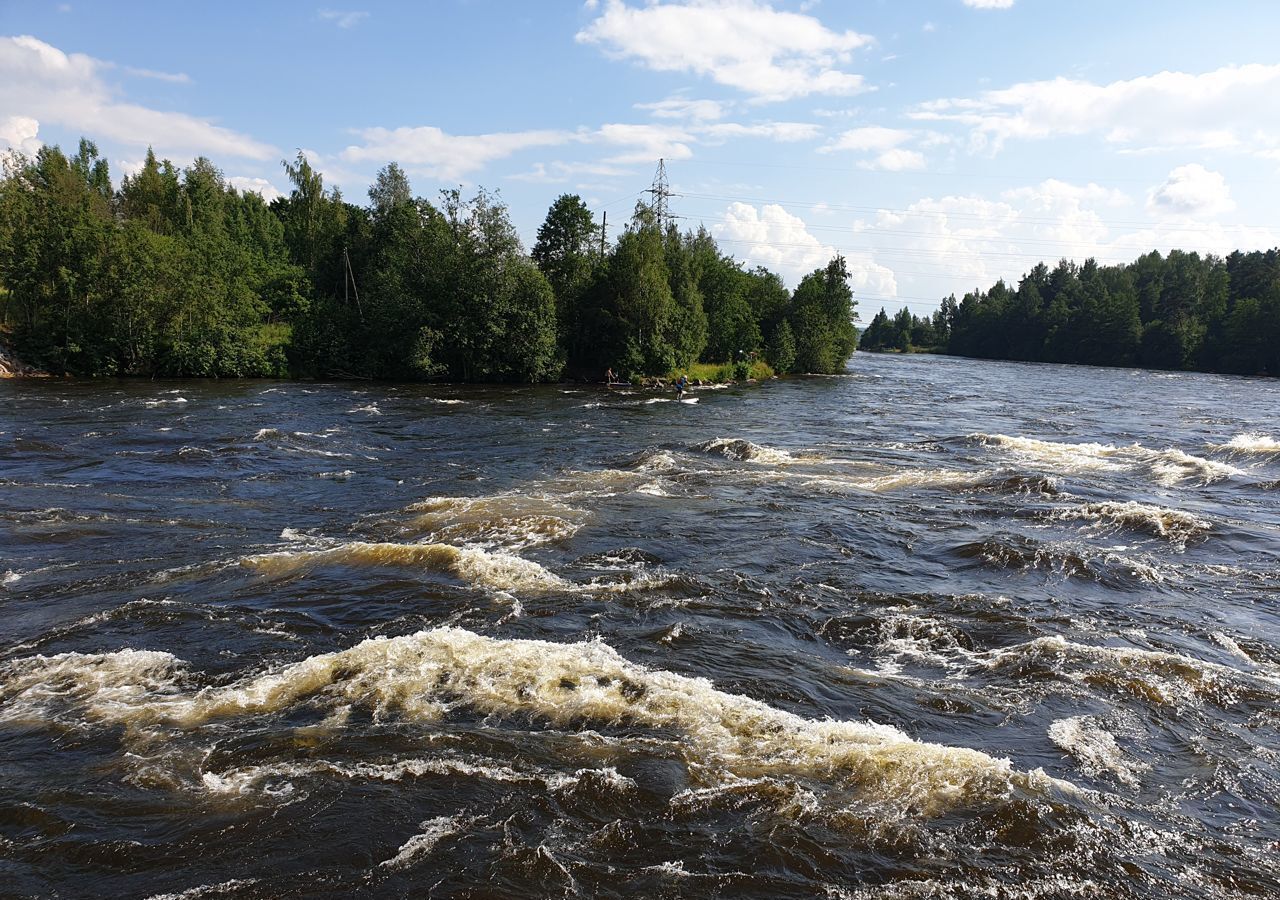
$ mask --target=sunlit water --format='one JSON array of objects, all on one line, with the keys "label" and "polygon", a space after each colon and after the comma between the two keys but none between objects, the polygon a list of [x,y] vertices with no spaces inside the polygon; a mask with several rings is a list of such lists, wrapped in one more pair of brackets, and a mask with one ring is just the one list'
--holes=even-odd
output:
[{"label": "sunlit water", "polygon": [[478,388],[252,382],[8,382],[0,393],[0,894],[48,896],[888,897],[1242,897],[1280,893],[1280,383],[1266,380],[858,354],[846,375],[699,392],[699,405],[603,387]]}]

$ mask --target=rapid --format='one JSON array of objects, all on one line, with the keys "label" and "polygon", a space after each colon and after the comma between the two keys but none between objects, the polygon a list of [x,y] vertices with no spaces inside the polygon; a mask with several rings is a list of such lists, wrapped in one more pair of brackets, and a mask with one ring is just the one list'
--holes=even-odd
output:
[{"label": "rapid", "polygon": [[1280,886],[1280,383],[1267,379],[857,354],[844,374],[700,391],[697,406],[636,389],[188,381],[0,381],[0,896],[170,898],[407,896],[848,898],[1277,897]]}]

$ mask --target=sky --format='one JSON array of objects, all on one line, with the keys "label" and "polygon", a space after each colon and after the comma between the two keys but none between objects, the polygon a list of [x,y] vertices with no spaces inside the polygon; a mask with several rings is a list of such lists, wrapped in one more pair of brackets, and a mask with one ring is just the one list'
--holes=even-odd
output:
[{"label": "sky", "polygon": [[434,200],[441,189],[498,191],[528,248],[554,199],[578,194],[615,236],[650,188],[662,158],[671,192],[669,209],[683,227],[705,226],[735,259],[779,272],[790,286],[838,253],[845,255],[863,320],[882,306],[927,314],[943,297],[1017,279],[1041,259],[1124,263],[1151,249],[1225,253],[1280,245],[1280,3],[1266,0],[773,0],[434,0],[416,3],[175,3],[0,0],[0,148],[33,153],[46,143],[73,150],[82,135],[95,141],[116,179],[139,168],[148,146],[181,166],[207,155],[234,186],[272,198],[290,187],[280,162],[303,152],[349,202],[364,203],[375,172],[393,160],[407,171],[415,194]]}]

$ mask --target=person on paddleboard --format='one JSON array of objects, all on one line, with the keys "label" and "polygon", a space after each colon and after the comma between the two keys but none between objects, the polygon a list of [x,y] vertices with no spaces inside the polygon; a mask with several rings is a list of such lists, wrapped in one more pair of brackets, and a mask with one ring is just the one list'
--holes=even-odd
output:
[{"label": "person on paddleboard", "polygon": [[675,388],[677,396],[677,401],[682,400],[688,388],[688,378],[686,374],[682,374],[675,384]]},{"label": "person on paddleboard", "polygon": [[605,374],[606,380],[606,385],[611,387],[615,381],[616,377],[611,367],[607,369]]}]

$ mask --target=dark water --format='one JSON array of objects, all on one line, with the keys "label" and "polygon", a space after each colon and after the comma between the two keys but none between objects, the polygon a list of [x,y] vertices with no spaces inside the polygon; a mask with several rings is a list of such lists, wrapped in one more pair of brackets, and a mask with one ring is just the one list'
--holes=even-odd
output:
[{"label": "dark water", "polygon": [[603,390],[229,383],[3,383],[0,393],[0,894],[72,897],[1248,897],[1280,894],[1280,442],[1280,385],[1276,381],[858,355],[845,376],[698,393],[698,405]]}]

